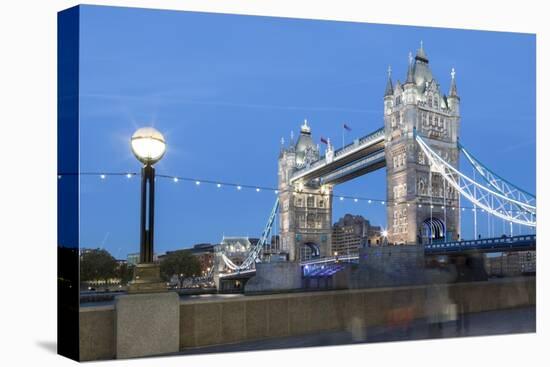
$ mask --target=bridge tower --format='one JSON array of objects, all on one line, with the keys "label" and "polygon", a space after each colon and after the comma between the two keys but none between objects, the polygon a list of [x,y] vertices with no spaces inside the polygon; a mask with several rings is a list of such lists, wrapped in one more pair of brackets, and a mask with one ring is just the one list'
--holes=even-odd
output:
[{"label": "bridge tower", "polygon": [[387,212],[388,242],[395,244],[431,243],[446,240],[455,240],[459,238],[460,224],[459,194],[442,179],[441,175],[430,171],[429,163],[414,138],[415,129],[447,162],[458,168],[459,153],[457,147],[460,124],[460,99],[457,93],[454,68],[451,73],[451,83],[448,95],[443,94],[437,81],[433,77],[430,69],[428,57],[421,43],[415,57],[410,53],[406,80],[402,85],[399,81],[394,85],[391,79],[391,67],[388,71],[388,79],[384,96],[384,119],[386,140],[385,144],[387,175]]},{"label": "bridge tower", "polygon": [[[287,253],[290,261],[297,261],[319,256],[321,257],[330,256],[332,225],[332,187],[328,185],[320,185],[319,178],[305,182],[301,181],[291,182],[292,173],[299,169],[306,167],[320,158],[319,148],[312,140],[310,127],[305,120],[300,130],[300,134],[295,144],[293,136],[288,147],[282,146],[278,162],[279,218],[279,233],[281,244],[281,250]],[[329,143],[328,152],[332,151]]]}]

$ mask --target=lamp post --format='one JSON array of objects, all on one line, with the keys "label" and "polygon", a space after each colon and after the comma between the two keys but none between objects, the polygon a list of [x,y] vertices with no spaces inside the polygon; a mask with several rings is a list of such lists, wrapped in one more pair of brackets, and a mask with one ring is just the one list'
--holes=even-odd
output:
[{"label": "lamp post", "polygon": [[155,180],[155,170],[153,166],[156,163],[162,158],[166,150],[166,143],[162,133],[151,127],[145,127],[137,130],[131,138],[130,143],[132,151],[136,157],[143,165],[141,171],[141,205],[140,228],[140,254],[139,263],[135,266],[134,278],[129,287],[129,292],[143,292],[160,291],[166,288],[160,278],[160,269],[159,265],[154,263],[154,200],[155,192],[154,188]]}]

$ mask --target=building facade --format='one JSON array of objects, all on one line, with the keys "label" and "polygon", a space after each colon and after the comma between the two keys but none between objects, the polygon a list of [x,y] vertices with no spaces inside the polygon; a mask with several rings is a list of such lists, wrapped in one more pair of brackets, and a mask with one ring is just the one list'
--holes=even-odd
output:
[{"label": "building facade", "polygon": [[381,245],[381,228],[378,226],[371,226],[369,221],[359,215],[346,214],[345,216],[341,218],[333,225],[332,232],[332,244],[331,251],[332,255],[358,255],[360,249],[371,245]]},{"label": "building facade", "polygon": [[430,170],[429,163],[415,140],[415,132],[421,135],[439,155],[458,169],[459,152],[457,146],[460,128],[460,99],[457,92],[454,69],[451,73],[451,83],[448,95],[443,94],[440,85],[432,75],[427,54],[421,44],[414,59],[410,53],[407,74],[404,84],[398,81],[394,85],[391,78],[391,69],[388,70],[388,79],[384,97],[384,119],[386,140],[385,147],[387,174],[387,211],[388,243],[393,244],[410,244],[459,239],[460,230],[459,195],[455,189],[446,184],[441,175]]},{"label": "building facade", "polygon": [[520,270],[522,274],[536,273],[536,251],[522,251],[524,252],[519,252],[519,256]]},{"label": "building facade", "polygon": [[515,252],[503,253],[497,256],[492,256],[486,255],[484,263],[486,272],[490,276],[504,277],[509,276],[517,276],[523,274],[532,274],[536,273],[536,251],[521,251],[519,252]]},{"label": "building facade", "polygon": [[201,275],[205,275],[209,274],[214,265],[215,244],[205,243],[195,244],[191,249],[191,253],[196,257],[200,264],[201,270]]},{"label": "building facade", "polygon": [[278,163],[279,217],[279,225],[280,247],[282,252],[287,252],[289,261],[297,261],[322,256],[329,256],[331,244],[332,198],[332,187],[328,185],[320,185],[319,180],[313,180],[306,183],[302,182],[290,183],[290,177],[298,169],[308,166],[320,158],[319,147],[312,141],[311,129],[305,120],[300,130],[300,136],[295,144],[292,136],[288,147],[282,147]]}]

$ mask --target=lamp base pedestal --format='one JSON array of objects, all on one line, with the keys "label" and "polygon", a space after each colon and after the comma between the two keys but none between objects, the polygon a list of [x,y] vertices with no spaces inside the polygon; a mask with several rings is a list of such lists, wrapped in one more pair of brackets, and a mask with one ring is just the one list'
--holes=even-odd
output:
[{"label": "lamp base pedestal", "polygon": [[167,291],[166,283],[161,280],[160,273],[160,265],[152,263],[145,263],[141,264],[137,264],[134,270],[134,280],[128,284],[128,293],[144,293],[163,292]]},{"label": "lamp base pedestal", "polygon": [[122,359],[148,356],[172,354],[179,351],[180,343],[180,310],[179,297],[176,292],[162,292],[160,293],[151,293],[129,294],[118,296],[115,302],[115,343],[116,359]]}]

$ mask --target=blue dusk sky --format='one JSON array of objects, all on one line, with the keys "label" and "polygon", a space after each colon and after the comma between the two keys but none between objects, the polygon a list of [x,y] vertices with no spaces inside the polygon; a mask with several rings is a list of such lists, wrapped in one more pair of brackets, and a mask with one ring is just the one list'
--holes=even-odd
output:
[{"label": "blue dusk sky", "polygon": [[[455,68],[462,115],[461,142],[493,170],[530,192],[535,192],[535,35],[356,23],[91,6],[81,6],[80,59],[80,166],[82,172],[139,172],[140,165],[130,151],[129,138],[138,127],[152,125],[164,134],[169,146],[164,157],[156,166],[157,173],[270,187],[277,186],[277,161],[282,136],[288,142],[291,130],[297,135],[302,121],[307,118],[317,143],[321,136],[331,138],[337,148],[342,145],[342,123],[347,123],[353,130],[345,135],[347,143],[383,126],[383,97],[388,65],[392,66],[394,80],[405,80],[409,51],[416,52],[422,39],[434,75],[444,92],[449,90],[451,67]],[[157,178],[156,193],[155,251],[159,253],[203,242],[219,242],[223,236],[260,235],[275,199],[274,192],[236,189]],[[139,250],[139,178],[81,176],[80,247],[103,247],[119,259]],[[334,188],[337,194],[385,199],[385,168]],[[374,224],[386,226],[385,209],[382,205],[340,200],[334,202],[333,221],[346,213],[361,214]],[[472,237],[472,214],[464,214],[462,221],[463,238]],[[481,235],[488,230],[482,217],[480,225]]]}]

